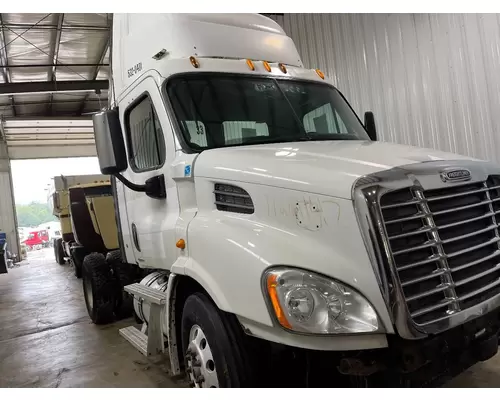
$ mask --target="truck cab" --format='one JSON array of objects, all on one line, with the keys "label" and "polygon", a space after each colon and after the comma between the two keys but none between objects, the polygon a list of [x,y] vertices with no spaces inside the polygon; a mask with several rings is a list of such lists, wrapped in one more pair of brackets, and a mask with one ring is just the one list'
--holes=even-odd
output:
[{"label": "truck cab", "polygon": [[[377,141],[374,115],[368,111],[361,121],[342,94],[320,70],[305,68],[293,42],[274,21],[257,14],[114,14],[109,109],[93,116],[97,150],[102,173],[113,175],[122,262],[148,273],[139,283],[165,296],[161,324],[154,328],[165,336],[173,374],[186,373],[195,387],[258,386],[270,353],[292,354],[298,365],[284,362],[279,368],[297,372],[299,385],[314,385],[313,379],[336,381],[334,376],[388,379],[395,386],[407,381],[420,385],[435,384],[436,371],[446,370],[452,375],[497,353],[500,297],[498,207],[500,196],[500,168],[493,164],[459,155]],[[150,291],[135,289],[136,313],[146,325],[154,307],[145,309],[146,300],[155,301]],[[99,262],[91,260],[89,270]]]},{"label": "truck cab", "polygon": [[49,246],[49,234],[47,230],[43,229],[36,229],[30,231],[27,236],[23,243],[27,248],[28,250],[39,249]]}]

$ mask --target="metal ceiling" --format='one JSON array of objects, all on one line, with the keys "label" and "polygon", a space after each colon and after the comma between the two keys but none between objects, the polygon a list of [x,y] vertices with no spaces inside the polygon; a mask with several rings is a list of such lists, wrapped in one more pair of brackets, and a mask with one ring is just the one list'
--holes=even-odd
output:
[{"label": "metal ceiling", "polygon": [[90,115],[107,105],[109,65],[109,49],[112,14],[48,14],[0,13],[0,142],[7,143],[9,159],[30,159],[64,157],[95,156],[96,152],[92,124]]},{"label": "metal ceiling", "polygon": [[2,13],[0,18],[0,118],[71,117],[87,115],[98,110],[107,104],[107,96],[109,65],[109,43],[112,14],[56,13],[48,14]]}]

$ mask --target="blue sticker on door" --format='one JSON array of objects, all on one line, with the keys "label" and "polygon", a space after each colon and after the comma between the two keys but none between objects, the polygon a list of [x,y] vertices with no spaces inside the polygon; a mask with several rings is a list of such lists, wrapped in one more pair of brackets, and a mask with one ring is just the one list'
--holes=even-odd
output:
[{"label": "blue sticker on door", "polygon": [[189,177],[191,174],[191,167],[190,165],[186,165],[185,168],[184,173],[185,177]]}]

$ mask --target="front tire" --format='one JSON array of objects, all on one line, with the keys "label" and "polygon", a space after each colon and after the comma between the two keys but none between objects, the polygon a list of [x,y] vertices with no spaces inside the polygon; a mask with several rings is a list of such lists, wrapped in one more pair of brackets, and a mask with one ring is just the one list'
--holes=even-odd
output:
[{"label": "front tire", "polygon": [[105,324],[112,322],[114,318],[113,312],[114,310],[114,290],[113,279],[110,268],[102,254],[98,253],[91,253],[84,258],[83,265],[83,289],[85,301],[88,313],[93,323],[98,325]]},{"label": "front tire", "polygon": [[219,311],[209,297],[203,293],[194,293],[187,298],[183,308],[181,325],[182,343],[185,359],[186,371],[193,387],[253,387],[253,363],[246,344],[245,335],[235,317]]}]

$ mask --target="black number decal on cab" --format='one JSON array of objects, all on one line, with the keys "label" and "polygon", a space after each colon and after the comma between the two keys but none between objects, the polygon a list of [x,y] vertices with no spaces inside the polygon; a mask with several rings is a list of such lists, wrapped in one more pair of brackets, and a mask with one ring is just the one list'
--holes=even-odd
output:
[{"label": "black number decal on cab", "polygon": [[135,64],[131,69],[130,67],[127,71],[128,75],[129,78],[133,76],[142,70],[142,62]]}]

